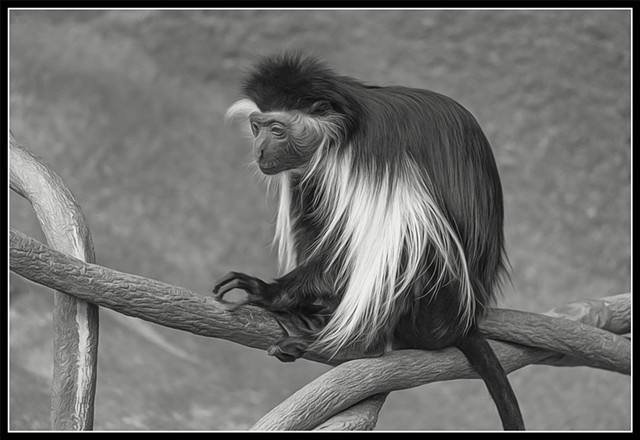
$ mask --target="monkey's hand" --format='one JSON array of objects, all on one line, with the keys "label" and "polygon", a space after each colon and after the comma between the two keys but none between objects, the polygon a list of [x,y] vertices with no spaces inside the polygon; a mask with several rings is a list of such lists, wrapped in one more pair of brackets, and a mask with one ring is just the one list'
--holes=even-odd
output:
[{"label": "monkey's hand", "polygon": [[[255,277],[240,272],[230,272],[219,280],[215,285],[213,290],[214,296],[227,310],[232,311],[243,305],[255,305],[274,313],[277,320],[288,335],[277,342],[268,349],[268,354],[276,357],[283,362],[291,362],[303,355],[314,340],[316,335],[326,324],[330,318],[336,305],[329,302],[322,302],[313,296],[288,294],[277,281],[271,283],[267,283]],[[239,289],[246,292],[246,297],[239,301],[225,301],[224,296],[233,289]]]},{"label": "monkey's hand", "polygon": [[[268,309],[273,293],[269,284],[255,277],[243,273],[235,272],[231,272],[219,279],[214,287],[213,291],[215,299],[222,303],[227,309],[231,311],[243,305],[254,305],[263,307]],[[224,296],[233,289],[239,289],[246,292],[246,296],[243,300],[236,302],[230,302],[224,301]]]}]

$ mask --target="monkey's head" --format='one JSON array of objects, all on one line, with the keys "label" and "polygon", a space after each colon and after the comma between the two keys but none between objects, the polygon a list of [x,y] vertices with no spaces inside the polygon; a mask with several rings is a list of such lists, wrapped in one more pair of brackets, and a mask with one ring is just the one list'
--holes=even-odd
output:
[{"label": "monkey's head", "polygon": [[290,111],[283,111],[263,113],[259,111],[253,111],[249,116],[249,120],[251,131],[254,137],[254,157],[260,169],[264,174],[273,175],[284,171],[295,170],[303,171],[327,139],[326,135],[319,127],[314,125],[309,117],[302,112]]},{"label": "monkey's head", "polygon": [[318,163],[320,157],[327,148],[337,148],[345,141],[356,121],[354,105],[347,100],[350,94],[340,89],[348,86],[349,82],[341,79],[315,59],[296,54],[286,54],[276,57],[266,57],[256,65],[245,80],[243,91],[248,98],[238,101],[229,108],[226,117],[243,116],[248,119],[254,139],[254,157],[263,174],[272,175],[285,171],[304,172]]}]

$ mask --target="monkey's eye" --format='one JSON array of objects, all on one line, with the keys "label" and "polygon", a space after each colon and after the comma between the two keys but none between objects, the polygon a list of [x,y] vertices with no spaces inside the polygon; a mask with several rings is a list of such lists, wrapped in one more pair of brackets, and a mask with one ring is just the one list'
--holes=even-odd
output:
[{"label": "monkey's eye", "polygon": [[260,128],[259,124],[256,122],[251,122],[250,124],[252,132],[254,136],[254,137],[258,135]]},{"label": "monkey's eye", "polygon": [[282,138],[285,136],[286,132],[285,128],[282,126],[278,124],[273,124],[271,127],[271,133],[277,138]]}]

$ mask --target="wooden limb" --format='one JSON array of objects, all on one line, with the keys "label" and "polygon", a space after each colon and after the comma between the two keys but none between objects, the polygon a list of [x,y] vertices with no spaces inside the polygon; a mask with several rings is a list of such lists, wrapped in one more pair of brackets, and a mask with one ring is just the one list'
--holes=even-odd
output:
[{"label": "wooden limb", "polygon": [[[57,251],[11,228],[10,233],[10,266],[11,270],[31,280],[68,293],[100,306],[110,308],[124,314],[166,326],[205,336],[221,338],[256,348],[265,349],[286,334],[271,314],[257,307],[245,306],[231,312],[211,297],[202,296],[186,289],[140,276],[120,272],[101,266],[84,262]],[[499,309],[490,309],[480,327],[487,337],[517,342],[535,332],[544,335],[530,340],[548,340],[547,348],[570,356],[581,355],[586,364],[625,373],[629,371],[626,365],[611,365],[607,359],[609,346],[588,347],[599,353],[596,357],[580,351],[585,345],[583,339],[602,336],[601,330],[565,319],[543,317],[537,322],[535,314],[527,314],[530,321],[526,327],[517,325],[522,318],[519,312],[504,313]],[[557,321],[563,330],[568,332],[575,340],[558,343],[554,339],[555,329],[548,323]],[[335,365],[350,359],[337,357],[330,361],[320,353],[309,353],[304,358]],[[631,344],[626,338],[617,338],[613,347],[623,352],[617,354],[624,360]],[[630,302],[630,294],[618,296],[620,302]],[[506,334],[500,329],[501,325],[510,326],[511,332]],[[623,314],[629,309],[620,305]]]},{"label": "wooden limb", "polygon": [[[433,382],[465,378],[479,378],[460,350],[453,348],[435,351],[407,350],[394,351],[377,358],[359,359],[346,362],[329,371],[299,390],[257,422],[251,430],[306,430],[312,428],[322,421],[370,396],[395,390],[405,389]],[[490,343],[508,373],[531,363],[540,361],[548,355],[546,351],[522,347],[494,341]]]},{"label": "wooden limb", "polygon": [[[341,364],[299,390],[258,421],[251,429],[264,431],[269,430],[304,430],[312,428],[322,421],[372,395],[413,387],[433,382],[465,378],[478,378],[477,374],[460,351],[454,348],[449,348],[439,351],[404,350],[393,352],[378,358],[354,360]],[[507,373],[534,363],[547,363],[547,359],[552,359],[551,365],[555,365],[555,354],[545,350],[496,341],[489,341]],[[374,402],[379,407],[383,402]]]},{"label": "wooden limb", "polygon": [[558,318],[564,318],[572,320],[605,329],[616,334],[623,334],[631,332],[631,304],[629,300],[629,293],[623,293],[602,298],[581,300],[559,306],[545,313],[545,315]]},{"label": "wooden limb", "polygon": [[596,327],[562,318],[555,318],[543,315],[511,310],[502,310],[494,309],[490,315],[482,322],[482,333],[494,339],[513,342],[524,345],[541,348],[562,353],[581,360],[582,364],[592,365],[629,375],[631,371],[630,341],[609,331],[602,330]]},{"label": "wooden limb", "polygon": [[[619,335],[624,335],[625,338],[630,339],[631,323],[631,309],[630,292],[596,299],[589,299],[577,301],[557,307],[544,314],[556,318],[563,318],[572,320],[597,327]],[[546,364],[557,366],[578,366],[583,365],[583,360],[559,353],[557,353],[545,360]]]},{"label": "wooden limb", "polygon": [[[488,315],[481,325],[482,332],[488,337],[523,341],[526,335],[533,345],[539,342],[553,350],[556,343],[568,354],[496,341],[489,341],[508,374],[528,364],[544,364],[558,366],[588,366],[629,373],[630,342],[609,332],[624,333],[629,331],[630,317],[630,293],[599,299],[582,301],[561,306],[545,314],[563,317],[557,328],[549,327],[550,321],[543,315],[540,321],[546,326],[539,328],[535,319],[537,315],[494,309]],[[475,372],[457,349],[450,348],[439,352],[415,351],[407,356],[399,351],[377,359],[365,359],[345,363],[335,368],[299,390],[258,421],[251,430],[297,430],[308,429],[335,412],[339,418],[341,408],[358,409],[357,399],[362,398],[368,409],[361,414],[364,419],[374,412],[376,417],[385,399],[375,399],[377,392],[385,392],[445,380],[478,377]],[[620,345],[612,350],[612,357],[619,357],[623,366],[614,365],[596,348],[600,355],[593,358],[575,350],[574,346],[588,349],[599,343],[605,344],[611,339]],[[574,343],[557,342],[556,332],[562,335],[563,330],[569,330],[568,338]],[[389,365],[382,363],[390,356],[400,356],[397,361],[391,360]],[[523,314],[529,323],[519,327]],[[592,345],[584,342],[593,340],[598,342]],[[592,305],[596,310],[589,310],[588,305]],[[344,430],[350,429],[349,425],[343,425]],[[579,325],[569,320],[580,321]],[[584,333],[575,334],[578,329]],[[502,329],[510,327],[510,332]],[[577,352],[578,357],[570,356]]]},{"label": "wooden limb", "polygon": [[[53,430],[91,430],[93,426],[95,387],[97,370],[97,355],[99,324],[98,308],[94,305],[57,290],[54,294],[53,330],[54,358],[51,403],[51,420]],[[41,160],[17,143],[11,133],[10,138],[10,188],[31,203],[47,241],[51,247],[88,262],[95,262],[94,250],[86,219],[64,181]]]},{"label": "wooden limb", "polygon": [[231,313],[211,297],[202,296],[189,290],[158,281],[109,269],[105,267],[84,262],[54,250],[12,228],[10,234],[10,266],[12,271],[33,281],[71,294],[79,298],[124,314],[158,324],[204,336],[226,339],[247,346],[265,350],[273,343],[286,335],[272,315],[258,307],[244,306]]},{"label": "wooden limb", "polygon": [[[259,349],[265,349],[286,334],[270,313],[255,307],[242,307],[231,313],[213,299],[176,286],[86,263],[56,251],[17,231],[10,229],[10,264],[11,270],[31,280],[60,290],[127,315],[201,335],[221,338]],[[259,421],[253,429],[312,429],[336,414],[373,395],[416,386],[436,381],[478,377],[459,350],[452,348],[439,351],[406,350],[393,352],[381,357],[355,360],[344,363],[347,359],[329,359],[318,353],[305,354],[305,358],[334,365],[341,364],[302,389]],[[495,341],[490,341],[508,373],[531,363],[544,363],[555,364],[558,360],[558,352]],[[595,359],[579,352],[583,341],[594,334],[591,328],[562,319],[564,325],[579,326],[580,331],[570,331],[569,336],[579,340],[568,344],[564,342],[557,347],[551,347],[587,365],[608,369],[612,367],[606,360],[608,347],[590,347],[603,353]],[[617,317],[592,324],[603,325],[627,320],[631,294],[618,295],[610,313]],[[556,333],[546,317],[542,317],[544,325],[539,326],[533,321],[526,328],[513,324],[511,335],[495,335],[500,337],[515,339],[522,333]],[[623,341],[616,341],[616,350],[630,351],[630,342],[622,337]],[[488,337],[494,337],[492,327],[486,328],[481,323],[481,328]],[[489,311],[487,319],[490,323],[496,312],[495,308]],[[499,316],[506,319],[520,319],[507,313]],[[627,367],[614,365],[614,371],[625,371]],[[599,363],[601,357],[606,359],[604,363]],[[548,337],[551,345],[554,337]]]},{"label": "wooden limb", "polygon": [[379,412],[389,393],[380,393],[369,397],[346,409],[313,428],[314,431],[369,431],[375,428],[377,421]]}]

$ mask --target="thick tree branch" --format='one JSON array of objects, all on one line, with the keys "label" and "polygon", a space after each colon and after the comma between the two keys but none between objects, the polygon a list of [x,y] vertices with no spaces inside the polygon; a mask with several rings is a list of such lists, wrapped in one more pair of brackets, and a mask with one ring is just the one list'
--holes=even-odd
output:
[{"label": "thick tree branch", "polygon": [[[557,307],[544,314],[548,316],[567,319],[606,330],[602,343],[606,343],[606,339],[610,336],[607,332],[622,334],[630,332],[631,312],[629,294],[621,294],[598,299],[583,300]],[[333,430],[362,430],[373,429],[376,424],[379,411],[384,403],[388,393],[382,393],[366,398],[353,406],[333,416],[314,429]],[[308,399],[303,392],[288,398],[295,402],[284,402],[285,408],[278,407],[259,421],[253,428],[262,430],[275,429],[283,429],[292,415],[286,413],[289,403],[294,407],[303,407]],[[547,353],[541,360],[533,362],[557,366],[580,366],[585,364],[584,359],[572,357],[559,353]],[[510,334],[501,328],[504,322],[494,318],[494,314],[490,314],[487,320],[483,321],[482,328],[495,339],[502,338]],[[341,382],[329,386],[322,377],[318,386],[325,390],[325,394],[333,394],[333,386],[341,386]],[[517,322],[517,317],[511,316],[508,321]],[[529,340],[533,346],[537,346],[537,340]],[[543,343],[546,336],[542,333],[539,337]],[[313,413],[316,408],[307,408],[306,411]],[[291,426],[298,428],[297,424],[294,420]],[[347,422],[343,419],[348,412]],[[557,330],[553,335],[562,334]],[[628,355],[624,362],[628,364]],[[294,403],[301,399],[303,403]],[[344,374],[350,374],[349,370]],[[498,316],[500,311],[496,310]]]},{"label": "thick tree branch", "polygon": [[[56,430],[91,430],[93,425],[95,388],[97,371],[97,354],[99,327],[98,307],[61,292],[54,292],[53,335],[54,352],[51,409],[52,428]],[[42,230],[50,246],[71,255],[89,262],[95,262],[94,250],[86,219],[65,182],[40,159],[24,148],[19,146],[11,133],[10,138],[10,188],[29,201],[36,214]]]},{"label": "thick tree branch", "polygon": [[382,393],[371,396],[344,410],[336,414],[324,422],[317,425],[313,430],[316,431],[366,431],[374,429],[378,418],[378,414],[389,393]]},{"label": "thick tree branch", "polygon": [[[68,293],[101,306],[155,323],[205,336],[221,338],[259,349],[265,349],[286,334],[271,314],[255,307],[243,307],[231,313],[212,298],[201,296],[184,288],[86,263],[56,251],[13,229],[10,234],[11,270],[31,280]],[[310,353],[305,358],[338,366],[302,389],[259,421],[253,429],[311,429],[334,415],[372,396],[436,381],[478,377],[458,349],[451,349],[430,352],[413,350],[398,351],[376,358],[354,360],[344,363],[346,359],[328,359],[320,354]],[[487,336],[511,340],[526,337],[528,342],[544,341],[546,348],[560,351],[571,358],[570,365],[582,364],[627,373],[630,348],[630,341],[590,326],[563,319],[551,319],[521,312],[491,310],[481,328]],[[563,364],[557,352],[496,341],[490,341],[508,373],[531,363]],[[610,325],[623,332],[627,327],[620,322],[629,322],[629,293],[608,298],[610,319],[595,324]],[[371,414],[376,414],[383,397],[361,404]],[[559,327],[573,339],[558,344],[554,336]],[[528,321],[526,326],[518,326],[524,315]],[[505,334],[499,329],[510,325],[510,333]],[[599,341],[598,346],[584,342],[592,339]],[[587,352],[592,349],[597,352],[597,356]],[[329,422],[323,426],[329,428],[333,424]]]},{"label": "thick tree branch", "polygon": [[[192,291],[148,278],[116,271],[99,265],[87,263],[54,250],[12,228],[10,234],[10,267],[12,271],[38,283],[66,292],[79,298],[124,314],[166,326],[205,336],[221,338],[256,348],[265,349],[286,334],[271,314],[257,307],[245,306],[231,312],[211,297],[202,296]],[[607,346],[591,347],[600,354],[596,358],[590,353],[583,353],[579,350],[584,346],[584,339],[601,338],[614,342],[614,347],[626,350],[631,343],[624,338],[604,333],[598,329],[563,319],[555,319],[562,331],[571,331],[577,339],[554,346],[554,335],[547,335],[548,348],[572,356],[581,355],[588,365],[628,373],[628,365],[611,365],[606,359],[611,356]],[[538,321],[534,320],[538,315],[521,312],[491,309],[481,327],[487,337],[494,338],[494,333],[500,339],[513,341],[521,337],[532,337],[530,333],[555,333],[546,316]],[[308,353],[308,359],[331,364],[338,364],[349,359],[336,357],[331,361],[321,354]],[[511,333],[504,335],[498,327],[511,324]],[[516,325],[524,318],[531,320],[525,328]],[[619,359],[628,359],[623,352]],[[500,319],[513,320],[506,323]]]},{"label": "thick tree branch", "polygon": [[590,365],[626,374],[631,374],[630,342],[625,338],[593,326],[565,319],[559,319],[537,314],[508,310],[494,309],[488,318],[482,322],[482,333],[491,338],[549,350],[559,352],[581,360],[584,365]]},{"label": "thick tree branch", "polygon": [[[341,409],[361,404],[367,409],[358,415],[362,418],[359,426],[375,426],[377,415],[388,392],[433,382],[456,379],[478,377],[466,358],[455,347],[439,351],[397,351],[376,359],[363,359],[346,362],[321,376],[295,393],[263,417],[253,426],[252,430],[299,430],[310,429],[320,421],[328,419],[322,426],[332,426],[334,417],[339,417]],[[612,350],[612,356],[619,357],[623,366],[613,365],[613,370],[629,374],[630,341],[608,332],[627,332],[630,321],[630,294],[621,294],[597,300],[581,301],[581,305],[592,304],[595,312],[579,306],[561,306],[546,313],[564,318],[556,328],[547,326],[551,322],[545,316],[497,309],[492,310],[481,326],[483,333],[488,336],[521,340],[527,338],[528,342],[554,346],[556,332],[569,331],[568,337],[575,343],[560,342],[560,346],[568,347],[568,353],[576,353],[574,345],[587,348],[612,341],[617,347]],[[552,351],[496,341],[489,341],[508,374],[529,364],[546,364],[560,366],[572,366],[585,365],[607,369],[612,363],[606,358],[603,364],[580,351],[578,358]],[[523,319],[533,327],[515,325]],[[536,323],[536,315],[546,327],[539,328]],[[580,335],[575,333],[576,329],[582,329],[587,333]],[[598,341],[593,345],[585,344],[585,340]],[[568,319],[578,320],[584,324],[577,325]],[[512,333],[500,329],[503,323]],[[342,429],[339,418],[335,429]]]},{"label": "thick tree branch", "polygon": [[266,349],[285,333],[277,322],[268,312],[256,307],[243,307],[231,313],[211,297],[202,296],[186,289],[143,277],[120,272],[73,258],[52,249],[12,228],[10,234],[10,267],[12,271],[33,281],[71,294],[82,299],[127,315],[165,326],[204,336],[226,339],[250,347]]}]

